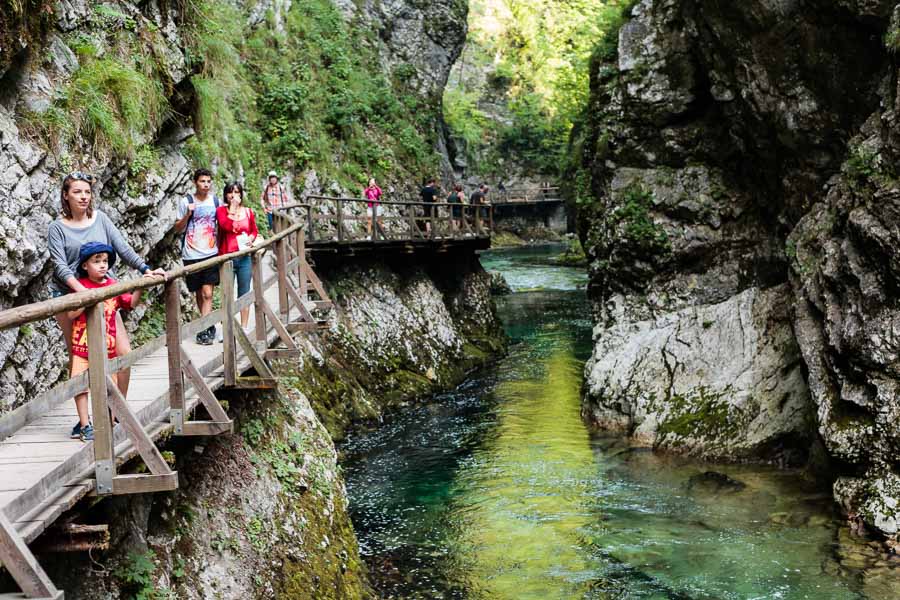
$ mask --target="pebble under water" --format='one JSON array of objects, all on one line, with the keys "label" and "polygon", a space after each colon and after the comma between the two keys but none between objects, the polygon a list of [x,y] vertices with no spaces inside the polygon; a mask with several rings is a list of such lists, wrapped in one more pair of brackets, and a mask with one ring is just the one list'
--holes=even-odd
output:
[{"label": "pebble under water", "polygon": [[580,416],[582,370],[591,349],[591,321],[583,289],[587,279],[581,270],[550,265],[547,258],[562,251],[558,246],[489,252],[481,258],[486,269],[502,271],[516,293],[498,300],[500,314],[512,343],[508,356],[432,402],[402,411],[379,429],[351,437],[341,448],[353,522],[377,593],[388,598],[454,598],[853,599],[900,598],[900,563],[851,536],[835,515],[828,489],[814,488],[798,473],[757,467],[703,464],[633,448],[622,438],[590,433]]}]

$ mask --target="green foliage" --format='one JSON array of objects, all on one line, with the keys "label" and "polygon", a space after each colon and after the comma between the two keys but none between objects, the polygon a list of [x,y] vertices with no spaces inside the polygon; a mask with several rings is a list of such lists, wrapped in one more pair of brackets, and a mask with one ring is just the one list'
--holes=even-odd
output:
[{"label": "green foliage", "polygon": [[32,122],[53,139],[86,140],[93,148],[95,153],[132,157],[138,147],[153,137],[157,129],[168,114],[169,106],[160,82],[139,69],[138,65],[115,56],[92,58],[95,47],[84,40],[77,50],[83,62],[51,108],[41,115],[32,115]]},{"label": "green foliage", "polygon": [[581,119],[588,102],[591,54],[614,55],[619,30],[635,0],[508,0],[498,3],[487,0],[474,0],[470,3],[468,47],[463,61],[489,73],[487,81],[492,103],[498,94],[505,101],[512,123],[488,127],[483,121],[483,113],[477,108],[482,100],[479,93],[465,90],[466,82],[452,83],[445,92],[444,114],[452,133],[465,140],[467,159],[483,174],[489,174],[502,163],[501,158],[510,158],[534,171],[549,174],[560,174],[566,165],[566,149],[573,125]]},{"label": "green foliage", "polygon": [[477,108],[478,96],[475,92],[467,92],[454,87],[446,90],[443,99],[443,105],[444,119],[455,135],[464,140],[467,145],[478,146],[485,142],[486,128],[490,126],[485,113]]},{"label": "green foliage", "polygon": [[166,318],[164,302],[152,303],[144,314],[139,324],[137,329],[132,336],[132,345],[136,348],[149,342],[165,333]]},{"label": "green foliage", "polygon": [[618,228],[622,236],[636,247],[645,251],[649,254],[668,253],[671,249],[668,237],[663,229],[653,221],[649,213],[653,197],[650,191],[638,185],[631,185],[623,191],[622,204],[614,210],[611,217]]},{"label": "green foliage", "polygon": [[877,164],[877,154],[866,146],[860,145],[853,149],[844,166],[846,172],[852,179],[859,180],[865,180],[874,178],[879,172]]},{"label": "green foliage", "polygon": [[144,553],[133,552],[128,555],[128,560],[117,568],[113,574],[123,583],[122,590],[128,598],[135,600],[161,600],[169,596],[165,591],[156,589],[154,583],[154,574],[156,570],[156,555],[154,551],[149,549]]},{"label": "green foliage", "polygon": [[616,60],[618,56],[618,43],[619,31],[628,19],[632,9],[638,0],[624,0],[605,6],[600,15],[602,34],[596,44],[593,53],[594,58],[599,61],[610,62]]},{"label": "green foliage", "polygon": [[887,31],[884,36],[884,42],[887,49],[892,53],[900,52],[900,28],[896,25],[892,25]]}]

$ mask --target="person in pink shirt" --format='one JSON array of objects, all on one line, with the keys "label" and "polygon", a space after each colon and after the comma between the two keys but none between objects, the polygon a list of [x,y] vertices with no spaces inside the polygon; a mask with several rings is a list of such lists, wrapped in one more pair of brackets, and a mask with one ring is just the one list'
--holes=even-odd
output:
[{"label": "person in pink shirt", "polygon": [[383,230],[383,224],[381,214],[380,200],[382,196],[382,190],[376,183],[375,178],[370,178],[368,185],[364,191],[364,195],[367,200],[367,232],[369,239],[372,239],[372,235],[373,215],[377,220],[378,227]]},{"label": "person in pink shirt", "polygon": [[[259,234],[254,213],[250,208],[243,205],[243,186],[238,182],[233,182],[226,185],[223,193],[225,204],[217,208],[216,217],[219,232],[218,249],[218,255],[228,254],[251,247],[255,242]],[[237,280],[237,294],[239,299],[250,290],[251,280],[251,256],[248,254],[232,260],[234,274]],[[249,307],[241,309],[241,326],[246,330],[249,320]]]}]

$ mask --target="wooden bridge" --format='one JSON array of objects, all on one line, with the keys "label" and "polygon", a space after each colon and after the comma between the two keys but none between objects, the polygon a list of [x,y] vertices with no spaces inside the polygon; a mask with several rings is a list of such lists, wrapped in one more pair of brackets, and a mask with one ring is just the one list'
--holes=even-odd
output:
[{"label": "wooden bridge", "polygon": [[560,203],[564,202],[561,196],[559,186],[540,186],[542,187],[524,188],[511,188],[500,191],[493,192],[493,197],[492,204],[496,206],[550,203]]},{"label": "wooden bridge", "polygon": [[[142,278],[0,311],[0,330],[13,328],[79,308],[86,308],[89,352],[89,370],[64,382],[0,418],[0,559],[24,594],[6,594],[0,598],[63,598],[28,546],[84,497],[169,491],[178,487],[178,476],[163,458],[154,441],[162,435],[208,436],[232,433],[233,423],[213,392],[220,388],[270,389],[278,383],[269,361],[297,356],[299,351],[292,334],[327,328],[327,315],[334,307],[307,256],[313,252],[351,253],[445,248],[458,243],[489,247],[493,216],[490,207],[461,207],[456,213],[448,205],[386,202],[382,227],[375,226],[371,241],[365,231],[365,203],[364,199],[312,197],[308,203],[286,206],[276,216],[276,235],[252,248],[169,271],[165,277]],[[120,294],[164,285],[166,333],[124,356],[107,360],[103,302]],[[222,307],[205,316],[184,324],[180,280],[188,274],[214,266],[220,269]],[[69,430],[77,418],[72,397],[88,390],[96,439],[90,443],[69,439]],[[232,259],[248,255],[252,261],[252,290],[235,300]],[[223,334],[223,345],[201,346],[193,342],[195,334],[220,322]],[[132,374],[128,398],[123,398],[110,375],[130,367]],[[120,466],[139,456],[149,473],[121,473]],[[247,333],[234,318],[242,308],[253,307]],[[201,404],[209,419],[190,418]],[[118,422],[111,421],[110,409]]]}]

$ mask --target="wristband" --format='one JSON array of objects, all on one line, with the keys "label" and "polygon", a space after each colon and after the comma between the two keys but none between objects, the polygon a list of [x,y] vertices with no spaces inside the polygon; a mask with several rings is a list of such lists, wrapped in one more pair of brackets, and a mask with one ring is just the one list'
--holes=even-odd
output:
[{"label": "wristband", "polygon": [[146,272],[150,270],[150,268],[147,264],[143,264],[138,270],[142,275],[146,273]]}]

